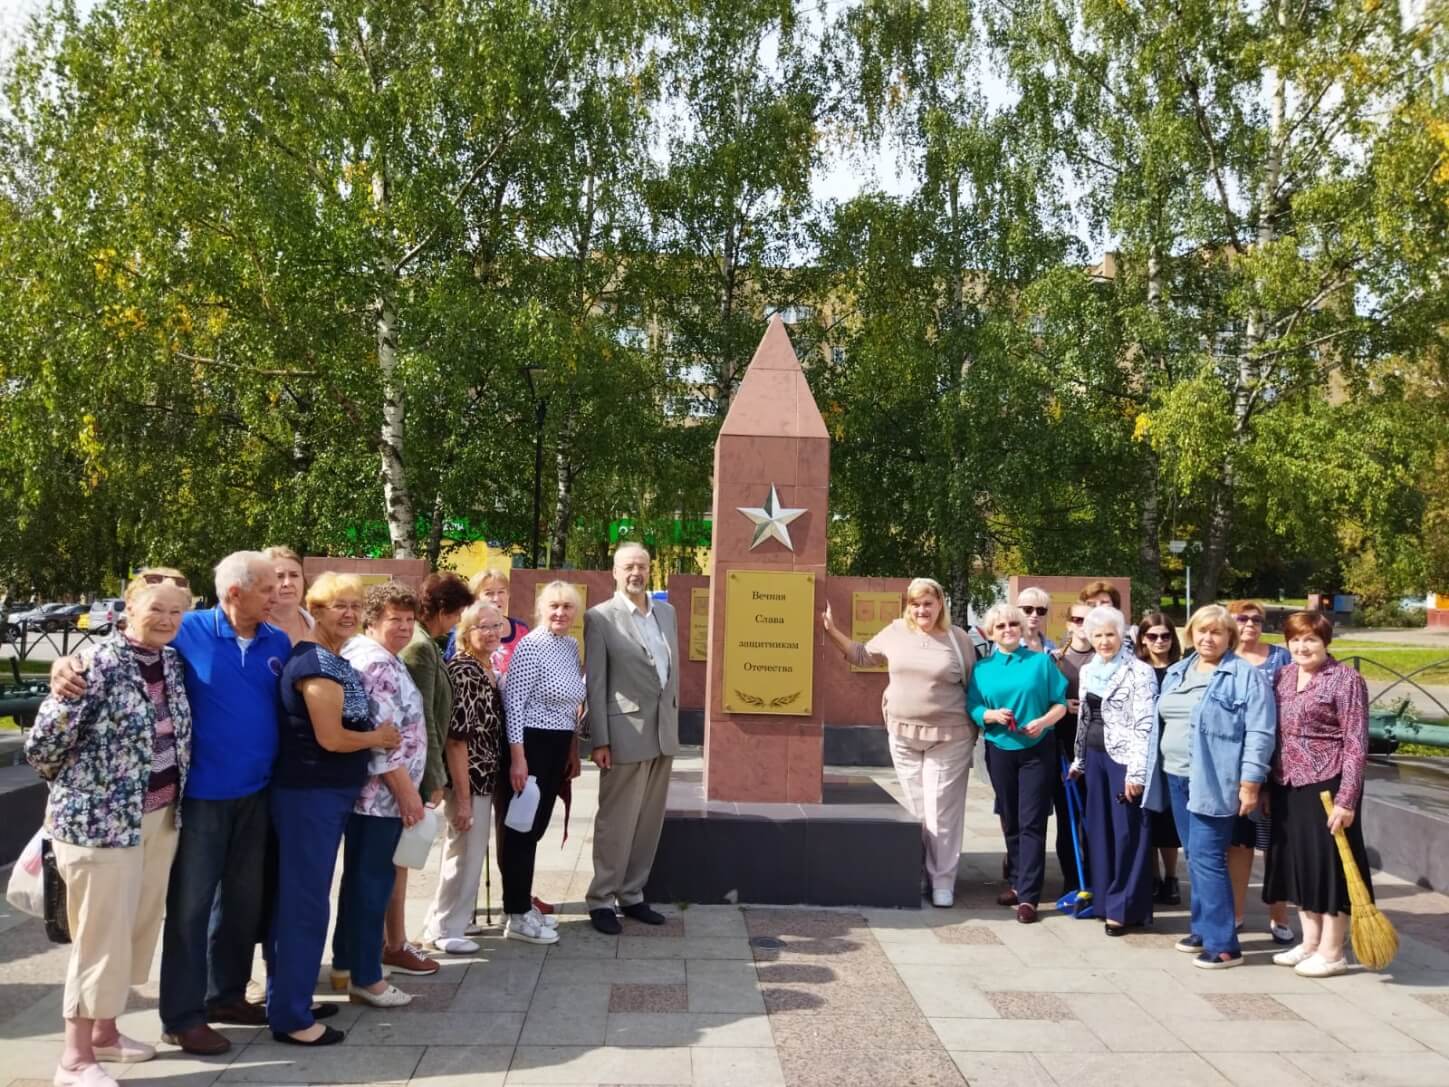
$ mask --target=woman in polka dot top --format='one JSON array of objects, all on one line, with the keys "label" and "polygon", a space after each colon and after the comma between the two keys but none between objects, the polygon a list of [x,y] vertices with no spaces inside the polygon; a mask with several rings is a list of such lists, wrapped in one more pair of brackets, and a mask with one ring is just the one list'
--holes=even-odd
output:
[{"label": "woman in polka dot top", "polygon": [[507,776],[514,794],[522,792],[530,775],[535,778],[540,797],[532,828],[524,833],[505,826],[499,851],[508,937],[546,945],[557,941],[556,922],[538,913],[532,906],[532,885],[537,844],[546,830],[561,786],[579,772],[577,733],[580,709],[586,694],[577,641],[568,634],[582,607],[577,591],[569,582],[553,581],[539,595],[536,628],[520,641],[511,659],[503,691],[507,740],[505,757]]}]

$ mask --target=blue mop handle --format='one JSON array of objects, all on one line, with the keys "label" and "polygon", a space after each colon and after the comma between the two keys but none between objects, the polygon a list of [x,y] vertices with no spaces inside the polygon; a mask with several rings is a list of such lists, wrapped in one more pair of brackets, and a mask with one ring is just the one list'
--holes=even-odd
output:
[{"label": "blue mop handle", "polygon": [[1086,890],[1079,840],[1075,798],[1076,788],[1075,782],[1069,777],[1069,765],[1063,755],[1061,761],[1064,784],[1066,789],[1067,803],[1071,828],[1071,834],[1078,877],[1079,889]]}]

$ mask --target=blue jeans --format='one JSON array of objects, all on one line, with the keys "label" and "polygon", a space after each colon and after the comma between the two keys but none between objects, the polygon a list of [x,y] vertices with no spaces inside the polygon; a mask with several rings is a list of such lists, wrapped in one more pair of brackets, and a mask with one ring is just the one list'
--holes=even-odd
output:
[{"label": "blue jeans", "polygon": [[1187,808],[1190,792],[1188,778],[1166,774],[1174,821],[1187,850],[1191,891],[1191,932],[1202,938],[1205,951],[1212,956],[1225,952],[1241,954],[1241,947],[1237,936],[1234,898],[1226,861],[1226,851],[1232,841],[1237,816],[1210,817],[1190,812]]},{"label": "blue jeans", "polygon": [[179,1033],[207,1022],[209,1007],[243,1002],[251,974],[254,949],[262,915],[265,854],[269,827],[268,792],[264,791],[230,800],[183,799],[180,810],[182,822],[168,889],[160,984],[160,1015],[165,1032]]},{"label": "blue jeans", "polygon": [[269,965],[267,1000],[269,1026],[273,1031],[287,1033],[306,1029],[313,1024],[312,999],[327,933],[330,910],[330,892],[337,851],[360,788],[275,788],[271,792],[271,805],[278,847],[275,903],[267,945]]},{"label": "blue jeans", "polygon": [[381,981],[385,918],[396,875],[393,858],[402,830],[401,818],[362,815],[353,811],[348,817],[344,849],[344,869],[338,899],[338,915],[332,942],[332,969],[350,972],[352,985],[366,987]]}]

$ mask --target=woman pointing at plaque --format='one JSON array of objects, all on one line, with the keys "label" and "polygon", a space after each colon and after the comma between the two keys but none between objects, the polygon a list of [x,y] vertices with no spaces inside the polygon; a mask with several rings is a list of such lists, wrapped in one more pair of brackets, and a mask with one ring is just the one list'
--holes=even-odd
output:
[{"label": "woman pointing at plaque", "polygon": [[967,633],[951,624],[949,608],[941,585],[930,578],[916,578],[909,583],[903,615],[863,644],[850,640],[835,626],[829,605],[822,616],[824,629],[850,663],[858,667],[887,666],[889,679],[882,705],[892,758],[910,813],[923,822],[924,883],[929,889],[933,906],[951,907],[961,850],[968,776],[978,730],[967,715],[965,693],[974,656]]}]

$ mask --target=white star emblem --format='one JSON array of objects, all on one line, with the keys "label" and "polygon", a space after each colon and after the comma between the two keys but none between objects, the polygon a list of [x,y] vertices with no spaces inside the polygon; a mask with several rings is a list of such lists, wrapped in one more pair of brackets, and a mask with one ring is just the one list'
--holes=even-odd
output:
[{"label": "white star emblem", "polygon": [[750,547],[751,551],[766,539],[774,538],[793,552],[793,546],[786,526],[808,511],[806,508],[782,508],[775,485],[773,483],[764,507],[737,507],[738,511],[751,520],[756,527]]}]

